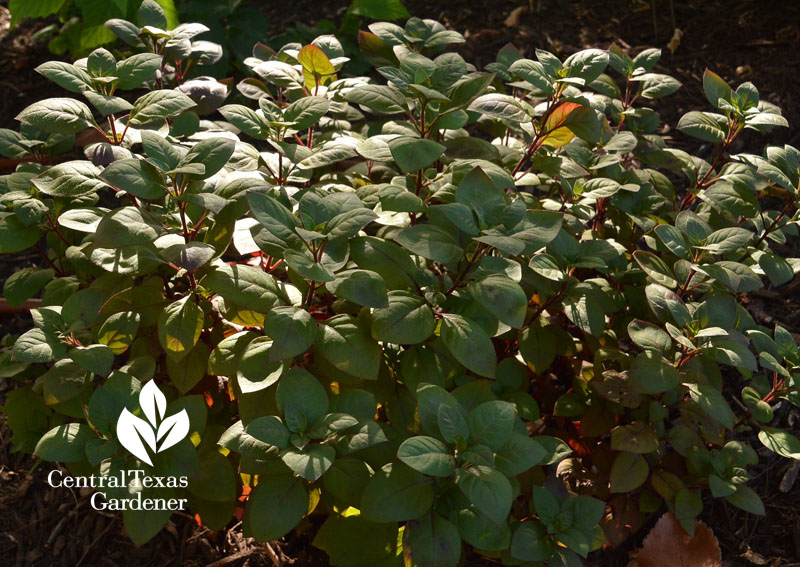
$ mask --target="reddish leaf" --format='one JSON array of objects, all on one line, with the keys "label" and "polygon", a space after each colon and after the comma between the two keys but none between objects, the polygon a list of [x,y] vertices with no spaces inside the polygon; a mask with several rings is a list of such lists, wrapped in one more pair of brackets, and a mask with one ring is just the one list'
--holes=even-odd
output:
[{"label": "reddish leaf", "polygon": [[566,102],[560,104],[550,115],[544,124],[543,129],[546,133],[543,139],[543,144],[553,147],[560,147],[568,143],[574,136],[573,132],[563,125],[570,113],[582,106],[576,103]]},{"label": "reddish leaf", "polygon": [[393,51],[392,46],[374,34],[363,30],[358,32],[358,43],[361,51],[365,58],[372,64],[377,67],[391,65],[397,65],[398,61]]},{"label": "reddish leaf", "polygon": [[313,44],[309,44],[302,48],[298,54],[297,59],[301,65],[303,70],[304,80],[306,87],[309,91],[313,91],[318,85],[327,84],[336,79],[335,70],[327,56],[319,47]]},{"label": "reddish leaf", "polygon": [[671,512],[662,516],[644,540],[643,545],[638,555],[638,567],[718,567],[722,565],[720,548],[717,540],[712,531],[704,523],[697,521],[694,537],[689,536],[683,529],[675,516]]},{"label": "reddish leaf", "polygon": [[601,522],[601,526],[605,534],[608,546],[614,547],[625,541],[630,535],[641,527],[641,514],[639,510],[637,501],[624,495],[610,498],[608,511]]}]

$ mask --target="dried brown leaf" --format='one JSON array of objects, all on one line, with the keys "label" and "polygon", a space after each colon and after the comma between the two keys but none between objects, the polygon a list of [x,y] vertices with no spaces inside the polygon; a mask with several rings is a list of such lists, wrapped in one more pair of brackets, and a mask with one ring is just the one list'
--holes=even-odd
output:
[{"label": "dried brown leaf", "polygon": [[680,45],[683,35],[683,31],[677,28],[676,28],[673,33],[672,37],[667,45],[667,47],[673,55]]},{"label": "dried brown leaf", "polygon": [[518,26],[523,15],[527,10],[528,6],[523,5],[518,7],[511,11],[509,15],[504,22],[505,26],[510,28]]},{"label": "dried brown leaf", "polygon": [[694,537],[689,536],[672,513],[667,513],[662,516],[644,540],[642,547],[638,555],[638,567],[721,567],[721,553],[718,541],[711,530],[704,523],[697,521]]}]

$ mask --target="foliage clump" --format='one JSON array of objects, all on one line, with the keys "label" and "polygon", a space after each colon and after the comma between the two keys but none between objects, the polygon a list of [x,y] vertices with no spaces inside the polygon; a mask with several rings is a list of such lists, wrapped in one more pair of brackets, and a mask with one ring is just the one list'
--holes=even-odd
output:
[{"label": "foliage clump", "polygon": [[[188,488],[147,488],[149,497],[186,497],[205,525],[221,529],[245,500],[244,531],[260,540],[278,539],[294,529],[309,530],[334,565],[458,565],[465,546],[510,565],[576,565],[594,549],[621,541],[649,515],[666,508],[691,533],[705,493],[758,515],[764,504],[747,484],[756,461],[755,439],[783,457],[800,458],[800,441],[773,421],[776,404],[797,403],[800,350],[786,329],[759,326],[742,303],[740,294],[792,281],[800,260],[782,256],[783,244],[796,235],[800,152],[791,146],[766,148],[762,155],[730,154],[732,142],[746,129],[768,131],[787,122],[748,82],[734,89],[709,70],[702,84],[713,111],[690,111],[676,125],[681,133],[715,146],[708,160],[669,146],[649,101],[671,94],[682,85],[655,70],[660,50],[650,48],[632,57],[615,48],[582,50],[563,61],[541,49],[530,60],[508,46],[483,73],[447,49],[464,38],[431,20],[373,24],[359,38],[363,54],[376,68],[373,78],[346,76],[344,51],[333,35],[273,51],[259,44],[246,62],[252,74],[233,93],[186,87],[187,68],[215,59],[215,46],[190,41],[201,28],[185,23],[168,32],[153,2],[144,2],[148,26],[112,22],[109,27],[135,51],[118,58],[103,48],[74,64],[46,63],[39,71],[82,98],[56,98],[33,104],[20,114],[21,132],[2,130],[0,153],[25,160],[0,182],[0,253],[39,248],[48,267],[19,269],[4,285],[5,300],[16,305],[41,293],[42,307],[32,310],[34,329],[2,341],[0,375],[20,383],[5,405],[16,449],[67,464],[74,473],[105,475],[136,468],[189,477]],[[147,465],[120,446],[114,424],[123,410],[142,416],[138,392],[151,380],[167,395],[166,416],[186,410],[191,434]],[[147,541],[168,521],[168,512],[125,510],[125,526],[135,542]],[[106,140],[83,148],[84,157],[58,161],[85,128],[95,128]]]}]

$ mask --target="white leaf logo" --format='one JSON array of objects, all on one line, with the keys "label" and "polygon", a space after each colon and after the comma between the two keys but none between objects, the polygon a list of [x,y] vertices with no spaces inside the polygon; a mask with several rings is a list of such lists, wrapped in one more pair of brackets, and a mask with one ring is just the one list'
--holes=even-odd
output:
[{"label": "white leaf logo", "polygon": [[159,453],[175,445],[188,435],[190,428],[189,417],[185,409],[168,417],[164,417],[167,404],[166,398],[156,385],[154,380],[150,380],[141,390],[139,396],[139,403],[147,420],[137,417],[125,408],[120,415],[116,427],[116,432],[120,444],[136,457],[151,466],[152,462],[148,448],[154,453]]}]

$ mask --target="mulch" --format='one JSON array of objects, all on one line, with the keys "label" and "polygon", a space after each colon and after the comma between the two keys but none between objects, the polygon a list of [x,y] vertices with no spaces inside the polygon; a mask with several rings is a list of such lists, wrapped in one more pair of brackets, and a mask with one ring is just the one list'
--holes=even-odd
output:
[{"label": "mulch", "polygon": [[[655,103],[673,143],[697,152],[692,141],[671,130],[686,110],[708,107],[702,93],[702,72],[708,67],[732,83],[754,81],[764,99],[779,105],[792,125],[800,124],[800,3],[779,1],[709,0],[702,2],[680,2],[672,0],[514,0],[500,3],[496,0],[404,0],[411,15],[436,19],[468,37],[459,52],[480,69],[494,60],[498,50],[511,41],[526,57],[539,47],[563,57],[585,47],[607,47],[613,42],[635,53],[650,45],[665,48],[658,70],[675,76],[685,84],[677,94]],[[125,535],[120,515],[91,510],[86,493],[51,488],[45,480],[53,465],[36,462],[31,456],[10,452],[9,432],[0,414],[0,565],[20,567],[130,566],[249,567],[275,566],[324,567],[328,563],[323,553],[310,546],[313,533],[293,534],[276,543],[260,544],[243,536],[240,523],[233,520],[226,530],[213,532],[199,526],[190,514],[175,513],[165,529],[144,546],[136,547]],[[725,566],[800,567],[800,482],[795,481],[799,467],[766,452],[752,472],[751,486],[765,502],[767,513],[764,517],[749,515],[718,500],[707,498],[701,519],[711,527],[720,542]],[[0,79],[0,127],[16,128],[15,114],[34,101],[64,94],[33,71],[38,64],[53,58],[44,44],[33,42],[30,35],[45,25],[41,22],[25,22],[9,32],[5,0],[0,3],[0,66],[5,72]],[[349,0],[294,0],[290,2],[254,3],[270,18],[270,37],[300,22],[311,25],[322,19],[338,21],[349,4]],[[743,299],[759,323],[770,326],[779,322],[800,337],[800,286],[797,281],[776,291],[768,288]],[[656,517],[619,547],[595,553],[588,564],[605,567],[627,566]],[[748,131],[736,151],[760,152],[764,144],[800,144],[800,129],[778,129],[766,136]],[[0,283],[15,270],[38,262],[35,253],[0,256]],[[0,316],[0,336],[29,327],[28,315]],[[798,415],[785,408],[777,412],[785,425],[798,431]],[[499,564],[470,554],[465,557],[465,565],[477,567]],[[684,33],[673,54],[666,47],[676,26]],[[0,402],[15,384],[0,379]],[[516,9],[516,21],[505,22]]]}]

